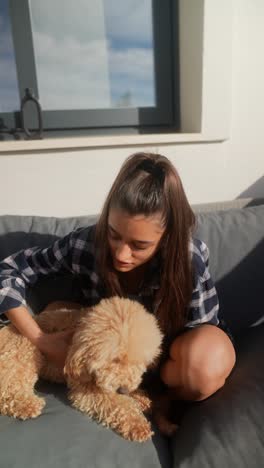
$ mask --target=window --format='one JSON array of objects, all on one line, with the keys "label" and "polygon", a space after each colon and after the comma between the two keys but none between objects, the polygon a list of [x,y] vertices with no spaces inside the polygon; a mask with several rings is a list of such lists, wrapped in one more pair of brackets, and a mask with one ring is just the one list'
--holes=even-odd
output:
[{"label": "window", "polygon": [[[176,68],[177,70],[177,50],[174,39],[177,33],[175,0],[99,0],[95,2],[91,0],[45,0],[1,0],[0,9],[0,117],[5,127],[21,127],[20,104],[26,88],[31,88],[41,104],[44,128],[48,130],[77,129],[93,129],[134,128],[140,133],[154,127],[161,128],[178,127]],[[28,128],[35,129],[37,121],[35,108],[29,104],[26,110],[26,120]]]}]

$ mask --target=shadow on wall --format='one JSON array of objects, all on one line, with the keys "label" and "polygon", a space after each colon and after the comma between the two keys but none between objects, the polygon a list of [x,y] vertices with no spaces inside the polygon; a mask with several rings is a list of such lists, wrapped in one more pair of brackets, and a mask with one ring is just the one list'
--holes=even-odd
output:
[{"label": "shadow on wall", "polygon": [[259,179],[253,184],[240,194],[237,198],[249,198],[264,199],[264,176]]}]

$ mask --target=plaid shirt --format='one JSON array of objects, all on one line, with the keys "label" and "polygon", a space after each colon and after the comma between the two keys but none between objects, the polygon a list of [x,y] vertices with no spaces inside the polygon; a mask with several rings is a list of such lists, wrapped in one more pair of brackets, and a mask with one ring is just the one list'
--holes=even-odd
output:
[{"label": "plaid shirt", "polygon": [[[0,315],[9,309],[23,305],[26,306],[25,294],[26,288],[35,284],[40,277],[51,274],[74,274],[80,281],[84,302],[88,305],[93,305],[99,302],[105,295],[104,288],[96,267],[94,238],[95,230],[95,225],[84,228],[80,228],[53,243],[50,247],[42,249],[35,247],[20,251],[0,262]],[[218,312],[219,308],[217,294],[208,269],[208,262],[209,252],[205,243],[196,239],[191,239],[190,246],[194,271],[194,284],[192,296],[189,307],[188,321],[186,327],[194,327],[203,323],[219,325]],[[156,290],[160,287],[160,266],[158,258],[154,257],[151,262],[150,274],[146,279],[138,295],[129,297],[142,303],[150,311],[155,313],[154,299]]]}]

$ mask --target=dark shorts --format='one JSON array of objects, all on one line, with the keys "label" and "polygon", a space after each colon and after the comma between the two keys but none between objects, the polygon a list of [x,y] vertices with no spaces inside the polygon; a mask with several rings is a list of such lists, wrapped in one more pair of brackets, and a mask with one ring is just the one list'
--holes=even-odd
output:
[{"label": "dark shorts", "polygon": [[229,328],[224,320],[225,319],[220,318],[219,321],[218,328],[222,329],[228,336],[230,339],[234,347],[235,347],[235,341],[234,337],[231,332],[230,328]]},{"label": "dark shorts", "polygon": [[[172,337],[166,337],[164,341],[164,347],[165,355],[169,356],[169,349],[173,341],[179,336],[180,336],[189,331],[195,329],[195,327],[193,328],[187,328],[187,327],[182,330],[180,330],[177,334]],[[219,323],[216,328],[219,328],[225,332],[230,339],[234,347],[235,341],[230,329],[229,328],[224,320],[225,319],[219,318]],[[196,327],[198,328],[199,326],[201,327],[204,325],[202,324]],[[207,323],[204,324],[205,326]]]}]

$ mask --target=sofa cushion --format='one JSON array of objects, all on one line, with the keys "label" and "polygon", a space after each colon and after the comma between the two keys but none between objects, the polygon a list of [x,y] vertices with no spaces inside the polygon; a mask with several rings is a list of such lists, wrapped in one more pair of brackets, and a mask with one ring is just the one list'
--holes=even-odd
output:
[{"label": "sofa cushion", "polygon": [[256,468],[264,466],[263,435],[264,405],[263,393],[264,385],[263,360],[264,350],[264,325],[248,329],[239,340],[237,345],[238,349],[236,366],[227,381],[224,387],[211,397],[204,401],[190,404],[182,419],[179,430],[171,441],[171,447],[173,454],[173,468],[221,468],[225,467]]},{"label": "sofa cushion", "polygon": [[264,317],[264,311],[262,299],[264,276],[264,205],[242,208],[225,211],[197,213],[197,225],[196,236],[205,241],[210,251],[210,272],[215,281],[220,303],[220,314],[228,324],[233,334],[237,335],[245,329]]},{"label": "sofa cushion", "polygon": [[[69,406],[64,386],[40,382],[36,389],[47,398],[47,405],[42,416],[34,420],[23,422],[0,416],[0,442],[1,464],[11,468],[33,466],[49,468],[116,467],[168,467],[171,461],[170,452],[174,457],[174,468],[216,468],[224,466],[258,467],[263,465],[263,439],[262,422],[264,417],[263,398],[263,378],[262,363],[264,336],[264,326],[252,327],[243,335],[243,331],[263,316],[262,293],[264,250],[264,205],[242,209],[197,214],[197,236],[208,244],[210,251],[210,269],[218,290],[222,314],[234,333],[242,334],[242,338],[238,339],[238,357],[237,366],[223,389],[204,402],[191,404],[184,413],[179,431],[168,446],[168,441],[157,434],[152,441],[142,444],[130,443],[125,441],[111,431],[104,428]],[[0,231],[0,259],[20,249],[35,245],[45,246],[74,229],[94,222],[95,218],[85,217],[61,219],[24,216],[1,216]],[[72,298],[72,293],[79,297],[71,277],[53,277],[43,280],[28,292],[28,299],[32,304],[32,308],[41,309],[44,302],[59,298]]]},{"label": "sofa cushion", "polygon": [[66,396],[66,386],[40,381],[36,387],[37,394],[46,398],[46,406],[42,415],[35,419],[24,421],[15,420],[6,416],[0,416],[0,466],[5,468],[107,468],[125,467],[130,468],[170,468],[171,463],[167,440],[158,433],[151,440],[144,443],[130,442],[122,438],[114,432],[93,421],[86,415],[71,407]]}]

